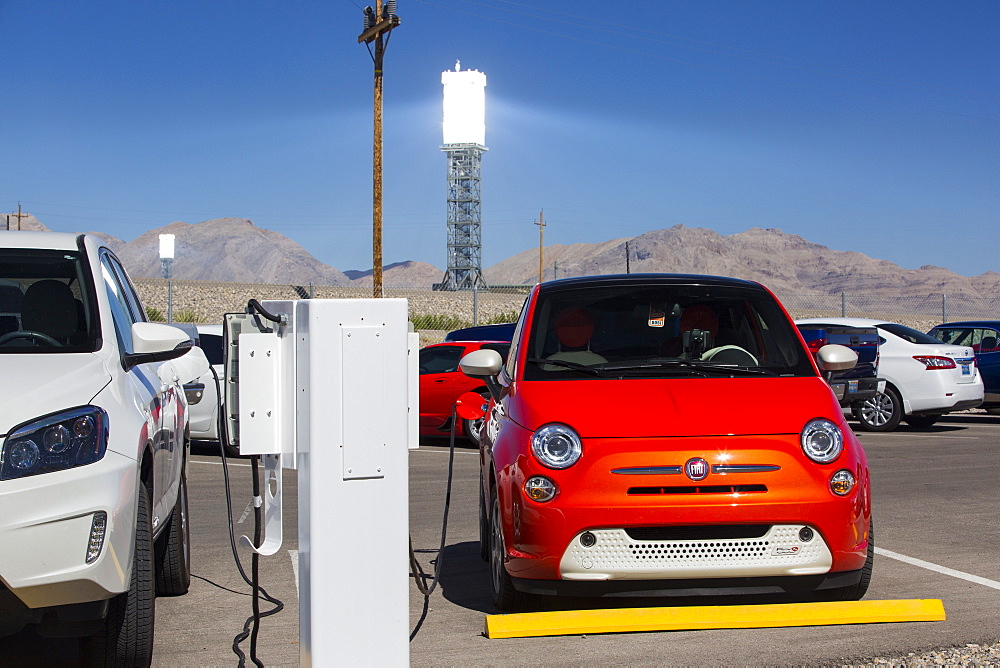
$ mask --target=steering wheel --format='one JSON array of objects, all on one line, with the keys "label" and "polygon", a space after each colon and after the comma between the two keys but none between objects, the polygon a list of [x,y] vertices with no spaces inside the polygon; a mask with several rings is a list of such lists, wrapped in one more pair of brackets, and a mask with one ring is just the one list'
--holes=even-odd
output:
[{"label": "steering wheel", "polygon": [[25,339],[41,341],[53,346],[62,347],[62,344],[54,338],[44,333],[32,330],[16,330],[0,336],[0,346],[12,340],[21,339]]}]

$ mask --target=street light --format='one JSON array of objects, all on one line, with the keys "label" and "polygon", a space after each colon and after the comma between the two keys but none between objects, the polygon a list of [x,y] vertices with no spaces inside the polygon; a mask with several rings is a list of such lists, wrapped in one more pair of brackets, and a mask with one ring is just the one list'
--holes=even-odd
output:
[{"label": "street light", "polygon": [[172,265],[174,257],[175,245],[175,235],[171,234],[159,234],[159,253],[163,277],[168,280],[168,299],[167,322],[172,323]]}]

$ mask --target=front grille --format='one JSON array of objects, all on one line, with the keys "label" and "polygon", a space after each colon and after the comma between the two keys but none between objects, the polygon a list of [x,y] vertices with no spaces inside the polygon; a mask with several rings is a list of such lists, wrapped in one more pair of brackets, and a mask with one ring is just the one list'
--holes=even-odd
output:
[{"label": "front grille", "polygon": [[714,485],[692,486],[668,486],[646,487],[633,487],[628,489],[627,495],[667,495],[690,494],[723,494],[746,493],[764,493],[768,491],[767,486],[763,484],[741,484],[736,485]]},{"label": "front grille", "polygon": [[713,540],[752,539],[764,537],[771,529],[771,525],[702,525],[698,526],[675,526],[633,527],[624,529],[631,539],[647,541]]}]

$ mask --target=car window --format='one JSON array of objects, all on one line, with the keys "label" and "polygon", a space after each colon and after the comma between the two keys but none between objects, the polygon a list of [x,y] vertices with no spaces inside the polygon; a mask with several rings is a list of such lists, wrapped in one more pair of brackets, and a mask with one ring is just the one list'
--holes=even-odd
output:
[{"label": "car window", "polygon": [[454,346],[435,346],[421,349],[419,355],[419,371],[420,375],[430,374],[449,373],[458,371],[458,364],[465,350],[464,346],[458,345]]},{"label": "car window", "polygon": [[111,310],[113,321],[120,350],[124,353],[130,353],[134,352],[131,329],[131,325],[135,322],[128,304],[128,299],[118,277],[111,264],[109,257],[105,254],[101,258],[101,271]]},{"label": "car window", "polygon": [[997,350],[1000,336],[996,330],[988,328],[972,327],[938,327],[931,330],[928,334],[944,343],[973,347],[974,352],[992,352]]},{"label": "car window", "polygon": [[890,333],[911,343],[920,344],[932,344],[936,345],[942,342],[938,339],[910,327],[894,323],[882,323],[877,325],[878,328]]},{"label": "car window", "polygon": [[68,251],[0,248],[0,353],[50,353],[94,351],[100,347],[99,324],[88,263],[84,252]]},{"label": "car window", "polygon": [[511,346],[511,343],[487,343],[482,345],[482,349],[494,350],[500,354],[502,359],[506,362]]},{"label": "car window", "polygon": [[[652,284],[608,285],[542,290],[536,302],[531,330],[525,340],[528,346],[527,358],[536,360],[521,372],[526,380],[570,378],[606,378],[617,374],[594,373],[573,364],[613,371],[631,366],[634,373],[649,376],[701,378],[706,374],[678,373],[679,362],[737,366],[763,371],[758,377],[778,375],[816,375],[796,330],[772,296],[764,290],[751,287],[656,283]],[[539,360],[554,360],[549,365]]]},{"label": "car window", "polygon": [[222,335],[199,333],[199,345],[203,350],[210,364],[215,365],[220,365],[224,364],[223,346],[223,339]]}]

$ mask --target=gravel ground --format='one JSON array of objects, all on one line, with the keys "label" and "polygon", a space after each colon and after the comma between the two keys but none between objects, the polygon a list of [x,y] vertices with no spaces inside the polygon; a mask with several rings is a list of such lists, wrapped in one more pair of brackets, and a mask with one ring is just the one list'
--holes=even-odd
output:
[{"label": "gravel ground", "polygon": [[916,667],[933,666],[1000,666],[1000,642],[991,645],[969,644],[959,647],[938,649],[918,654],[912,653],[905,656],[893,657],[881,657],[875,658],[868,663],[858,664],[843,664],[844,667],[858,668],[872,666]]}]

